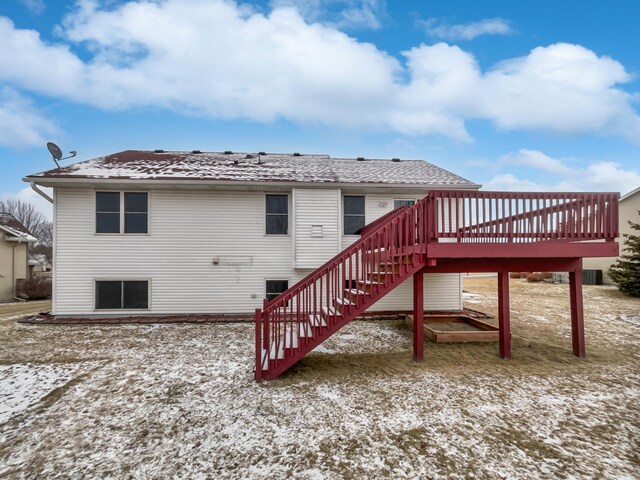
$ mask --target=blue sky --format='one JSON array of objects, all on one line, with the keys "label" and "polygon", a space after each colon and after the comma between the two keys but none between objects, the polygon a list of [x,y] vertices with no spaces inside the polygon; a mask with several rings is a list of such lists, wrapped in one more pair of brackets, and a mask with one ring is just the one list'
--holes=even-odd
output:
[{"label": "blue sky", "polygon": [[486,1],[278,0],[255,2],[200,0],[79,1],[5,0],[0,5],[0,197],[35,198],[21,181],[22,176],[53,166],[44,144],[52,139],[66,151],[77,150],[80,160],[125,149],[228,150],[327,153],[333,156],[424,158],[492,189],[597,190],[627,191],[640,186],[640,34],[634,22],[640,17],[640,3],[633,1]]}]

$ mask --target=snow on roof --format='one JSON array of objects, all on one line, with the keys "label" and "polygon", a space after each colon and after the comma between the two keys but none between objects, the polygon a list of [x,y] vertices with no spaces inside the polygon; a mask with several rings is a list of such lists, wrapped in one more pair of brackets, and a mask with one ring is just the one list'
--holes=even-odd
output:
[{"label": "snow on roof", "polygon": [[20,240],[29,242],[33,242],[37,241],[26,228],[23,224],[16,219],[12,214],[4,212],[0,212],[0,230],[6,232],[9,236],[15,238],[9,238],[12,240]]},{"label": "snow on roof", "polygon": [[27,179],[84,178],[88,179],[197,180],[260,182],[368,183],[383,184],[414,184],[475,187],[475,184],[446,170],[422,160],[396,160],[332,158],[326,155],[290,154],[223,153],[217,152],[177,152],[128,150],[31,175]]}]

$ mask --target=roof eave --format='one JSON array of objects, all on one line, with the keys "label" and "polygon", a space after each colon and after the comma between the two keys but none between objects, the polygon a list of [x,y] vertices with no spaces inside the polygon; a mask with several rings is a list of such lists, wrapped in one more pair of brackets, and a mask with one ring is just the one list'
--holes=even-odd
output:
[{"label": "roof eave", "polygon": [[290,187],[303,185],[309,188],[326,188],[330,186],[338,188],[355,188],[359,187],[376,188],[413,188],[425,188],[431,190],[478,190],[483,185],[474,183],[462,184],[393,183],[375,183],[361,182],[357,183],[335,182],[306,182],[284,181],[245,181],[201,179],[139,179],[110,177],[106,178],[74,177],[38,177],[28,176],[21,179],[25,182],[37,184],[44,187],[102,183],[106,182],[110,183],[155,185],[208,185],[231,186],[262,185]]}]

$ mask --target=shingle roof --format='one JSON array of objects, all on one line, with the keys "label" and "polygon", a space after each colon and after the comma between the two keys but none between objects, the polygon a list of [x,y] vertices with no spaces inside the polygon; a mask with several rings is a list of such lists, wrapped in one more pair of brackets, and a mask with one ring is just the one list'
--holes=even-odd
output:
[{"label": "shingle roof", "polygon": [[10,237],[14,237],[17,239],[30,242],[37,241],[37,239],[28,231],[26,227],[11,214],[4,212],[0,212],[0,230],[6,232]]},{"label": "shingle roof", "polygon": [[127,179],[151,180],[156,179],[271,182],[355,183],[460,186],[474,187],[475,184],[455,174],[422,160],[405,160],[399,161],[372,159],[361,160],[344,158],[332,158],[328,155],[284,154],[228,153],[206,152],[201,153],[183,152],[161,152],[128,150],[28,176],[29,179],[48,178]]}]

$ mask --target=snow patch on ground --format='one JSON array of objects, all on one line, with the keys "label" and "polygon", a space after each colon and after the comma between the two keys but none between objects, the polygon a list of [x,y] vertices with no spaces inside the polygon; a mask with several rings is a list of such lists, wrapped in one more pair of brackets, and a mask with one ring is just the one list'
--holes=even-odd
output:
[{"label": "snow patch on ground", "polygon": [[0,365],[0,424],[5,423],[13,417],[34,405],[53,390],[67,383],[73,376],[77,368],[72,365],[37,364]]}]

